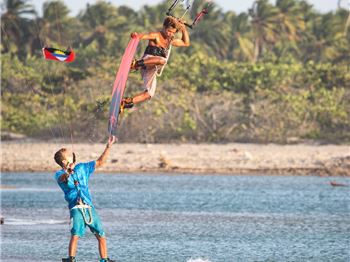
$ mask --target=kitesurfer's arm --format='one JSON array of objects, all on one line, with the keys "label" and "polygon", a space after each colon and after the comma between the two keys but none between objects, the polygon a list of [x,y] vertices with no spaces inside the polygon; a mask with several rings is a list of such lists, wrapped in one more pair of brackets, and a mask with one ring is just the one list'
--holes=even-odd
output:
[{"label": "kitesurfer's arm", "polygon": [[172,41],[172,45],[178,47],[186,47],[190,46],[190,40],[188,32],[185,25],[183,21],[179,21],[180,29],[178,30],[180,30],[182,34],[182,38],[180,39],[175,39]]},{"label": "kitesurfer's arm", "polygon": [[110,136],[107,144],[105,149],[101,155],[96,161],[96,167],[101,167],[105,162],[107,158],[107,157],[109,154],[110,149],[112,145],[116,140],[115,136]]},{"label": "kitesurfer's arm", "polygon": [[140,39],[141,40],[156,40],[157,36],[157,33],[152,32],[150,33],[140,33],[134,32],[132,33],[131,34],[131,38],[136,38],[136,37]]}]

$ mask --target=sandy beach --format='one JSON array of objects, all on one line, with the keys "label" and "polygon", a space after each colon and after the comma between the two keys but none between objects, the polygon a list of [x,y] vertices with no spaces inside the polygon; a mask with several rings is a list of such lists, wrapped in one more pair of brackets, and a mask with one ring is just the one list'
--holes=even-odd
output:
[{"label": "sandy beach", "polygon": [[[350,147],[346,145],[316,145],[310,144],[284,145],[268,144],[264,145],[258,144],[241,144],[237,143],[221,144],[145,144],[117,143],[113,147],[106,164],[97,171],[102,172],[165,172],[235,174],[271,174],[304,175],[345,176],[350,176]],[[56,151],[62,147],[73,149],[77,156],[77,161],[84,162],[97,159],[104,149],[104,144],[68,144],[56,142],[28,141],[6,141],[1,143],[2,158],[1,171],[54,171],[59,167],[54,163],[53,156]]]}]

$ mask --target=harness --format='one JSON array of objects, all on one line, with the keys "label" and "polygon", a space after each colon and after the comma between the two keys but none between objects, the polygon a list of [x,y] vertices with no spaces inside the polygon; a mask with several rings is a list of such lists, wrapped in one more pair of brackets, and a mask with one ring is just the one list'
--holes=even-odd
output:
[{"label": "harness", "polygon": [[[91,225],[93,223],[92,212],[92,207],[88,205],[84,204],[79,204],[75,206],[71,209],[80,209],[78,210],[82,213],[84,221],[87,225]],[[88,209],[90,219],[88,222],[87,219],[86,215]]]},{"label": "harness", "polygon": [[149,55],[158,56],[162,57],[167,58],[168,49],[162,48],[163,47],[152,46],[148,45],[145,50],[144,55]]},{"label": "harness", "polygon": [[159,68],[157,66],[157,69],[156,76],[159,77],[161,76],[166,64],[167,64],[168,61],[170,56],[172,46],[171,44],[167,50],[167,54],[165,58],[166,58],[166,63],[162,66]]},{"label": "harness", "polygon": [[[75,177],[75,173],[72,173],[72,177],[74,181],[74,184],[78,192],[78,196],[77,205],[72,208],[73,209],[80,209],[78,210],[82,213],[84,221],[87,225],[91,225],[93,222],[92,212],[92,208],[91,206],[86,204],[82,201],[80,188],[78,187],[79,183],[79,182]],[[90,218],[88,222],[87,219],[86,215],[88,209],[89,216]]]}]

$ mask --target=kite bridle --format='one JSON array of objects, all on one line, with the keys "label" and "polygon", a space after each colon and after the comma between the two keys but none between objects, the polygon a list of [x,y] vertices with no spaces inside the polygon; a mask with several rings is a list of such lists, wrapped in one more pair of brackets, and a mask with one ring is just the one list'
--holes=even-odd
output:
[{"label": "kite bridle", "polygon": [[[209,13],[208,10],[211,5],[210,1],[209,3],[206,4],[206,5],[196,16],[193,20],[191,24],[185,23],[184,24],[191,29],[195,28],[194,27],[199,21],[203,16]],[[179,4],[180,0],[175,0],[169,8],[167,12],[166,13],[167,16],[170,16],[178,20],[180,20],[184,17],[191,7],[191,4],[188,4],[184,12],[180,18],[176,16],[175,16],[173,11],[176,7]],[[181,0],[182,3],[185,0]]]}]

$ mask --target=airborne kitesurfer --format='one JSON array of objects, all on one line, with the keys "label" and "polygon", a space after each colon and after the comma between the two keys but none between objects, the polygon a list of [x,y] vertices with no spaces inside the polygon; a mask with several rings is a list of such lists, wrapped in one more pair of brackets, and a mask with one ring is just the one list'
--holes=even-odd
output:
[{"label": "airborne kitesurfer", "polygon": [[[132,33],[131,37],[135,38],[136,37],[142,40],[149,40],[148,46],[145,50],[143,57],[139,60],[134,60],[131,66],[131,70],[141,70],[141,74],[144,82],[143,87],[144,91],[132,97],[123,98],[121,108],[130,108],[139,103],[149,99],[154,96],[156,89],[156,81],[157,73],[161,72],[162,68],[167,62],[171,46],[180,47],[188,47],[190,44],[189,34],[185,26],[185,22],[179,19],[169,16],[164,21],[162,30],[157,32],[145,33]],[[175,34],[180,31],[182,34],[182,38],[175,38]]]}]

